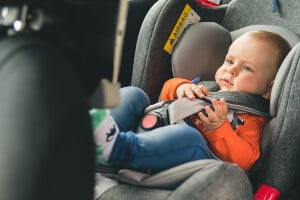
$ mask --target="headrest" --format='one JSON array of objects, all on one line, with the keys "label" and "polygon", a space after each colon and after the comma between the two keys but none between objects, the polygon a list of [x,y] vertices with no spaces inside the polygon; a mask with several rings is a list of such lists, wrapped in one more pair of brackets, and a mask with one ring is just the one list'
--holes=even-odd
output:
[{"label": "headrest", "polygon": [[201,77],[201,80],[213,80],[215,72],[218,68],[223,62],[231,42],[231,37],[229,31],[224,28],[216,23],[212,22],[200,22],[192,25],[188,27],[177,43],[172,54],[172,68],[174,77],[179,77],[189,79],[191,80],[198,76]]},{"label": "headrest", "polygon": [[299,36],[291,31],[283,27],[272,25],[253,25],[242,28],[232,32],[230,32],[215,22],[201,22],[189,26],[178,41],[172,54],[172,66],[173,76],[189,79],[193,79],[198,76],[203,80],[214,80],[214,75],[216,71],[223,62],[231,42],[246,32],[257,30],[264,30],[274,32],[280,35],[287,40],[292,47],[297,44],[300,40]]}]

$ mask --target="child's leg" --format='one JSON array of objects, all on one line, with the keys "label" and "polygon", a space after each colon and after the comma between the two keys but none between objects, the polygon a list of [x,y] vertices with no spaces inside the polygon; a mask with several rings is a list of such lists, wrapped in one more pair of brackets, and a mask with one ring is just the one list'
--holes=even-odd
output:
[{"label": "child's leg", "polygon": [[148,97],[146,93],[141,89],[136,87],[131,86],[127,87],[121,88],[120,92],[121,98],[121,104],[116,108],[110,110],[110,114],[114,119],[119,127],[120,131],[127,131],[132,130],[132,129],[136,122],[136,120],[142,116],[146,107],[149,106],[150,102]]},{"label": "child's leg", "polygon": [[125,87],[120,90],[121,100],[121,104],[117,108],[109,110],[107,109],[94,109],[90,111],[91,116],[94,129],[94,140],[96,144],[96,157],[97,163],[105,164],[107,161],[111,152],[116,139],[120,131],[126,131],[131,130],[137,118],[142,116],[145,108],[149,105],[149,101],[148,97],[145,92],[138,88],[134,87]]},{"label": "child's leg", "polygon": [[130,131],[128,132],[121,132],[118,137],[114,146],[114,148],[109,160],[110,163],[121,167],[134,168],[149,170],[160,170],[176,166],[189,161],[213,158],[208,150],[207,143],[200,133],[195,129],[189,126],[183,125],[171,125],[169,126],[161,127],[148,132],[137,134]]}]

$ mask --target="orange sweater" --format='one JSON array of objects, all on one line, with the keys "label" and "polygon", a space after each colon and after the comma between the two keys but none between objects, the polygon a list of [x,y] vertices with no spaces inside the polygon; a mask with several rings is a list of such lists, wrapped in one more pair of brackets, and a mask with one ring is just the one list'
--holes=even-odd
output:
[{"label": "orange sweater", "polygon": [[[253,165],[260,155],[260,140],[263,128],[268,119],[264,117],[246,113],[244,114],[237,114],[242,120],[244,122],[243,125],[237,126],[235,131],[232,127],[229,121],[225,122],[222,126],[217,129],[213,131],[207,132],[204,127],[198,116],[194,115],[191,120],[195,126],[202,134],[206,138],[210,145],[210,148],[214,154],[218,156],[221,160],[232,162],[237,164],[246,171]],[[178,86],[184,83],[191,83],[191,81],[184,79],[178,78],[174,78],[165,82],[162,91],[162,100],[171,100],[175,99],[175,93]]]}]

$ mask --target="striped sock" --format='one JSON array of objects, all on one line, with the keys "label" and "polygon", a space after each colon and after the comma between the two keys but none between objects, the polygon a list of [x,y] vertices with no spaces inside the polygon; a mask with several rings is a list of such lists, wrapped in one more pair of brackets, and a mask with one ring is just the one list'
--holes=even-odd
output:
[{"label": "striped sock", "polygon": [[96,163],[99,164],[104,164],[104,165],[108,164],[108,161],[113,147],[116,139],[119,133],[119,129],[117,125],[107,109],[91,109],[89,113],[91,117],[93,129],[94,131],[93,135],[95,144],[96,144]]}]

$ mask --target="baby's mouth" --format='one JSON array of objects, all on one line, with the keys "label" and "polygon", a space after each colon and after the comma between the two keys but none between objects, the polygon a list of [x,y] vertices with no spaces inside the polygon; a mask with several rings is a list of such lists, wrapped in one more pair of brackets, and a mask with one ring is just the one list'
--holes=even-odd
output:
[{"label": "baby's mouth", "polygon": [[230,81],[228,81],[230,80],[226,78],[222,78],[221,80],[225,86],[231,86],[234,84]]}]

